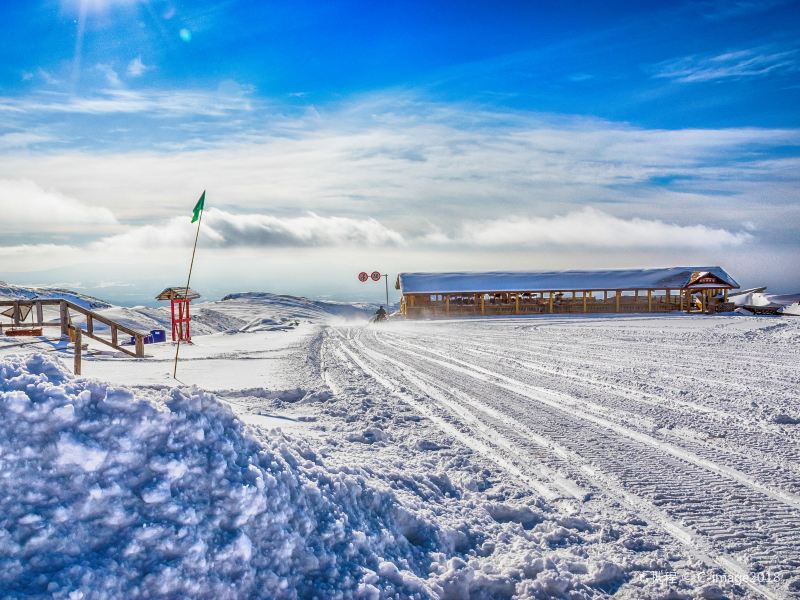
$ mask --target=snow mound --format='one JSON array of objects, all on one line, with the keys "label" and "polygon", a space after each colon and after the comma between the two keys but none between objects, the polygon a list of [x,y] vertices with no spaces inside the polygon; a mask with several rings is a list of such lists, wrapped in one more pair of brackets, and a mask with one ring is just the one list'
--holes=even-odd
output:
[{"label": "snow mound", "polygon": [[39,354],[0,360],[0,587],[7,595],[101,598],[167,597],[216,598],[264,598],[435,597],[425,581],[432,558],[442,550],[441,534],[431,523],[417,518],[412,542],[403,535],[403,510],[392,493],[370,487],[357,469],[346,472],[328,467],[309,447],[273,431],[266,440],[258,440],[227,408],[205,392],[172,390],[159,405],[138,398],[129,390],[71,377],[53,357]]},{"label": "snow mound", "polygon": [[796,316],[800,316],[800,294],[773,294],[765,293],[765,288],[758,288],[752,291],[749,291],[731,296],[731,301],[736,306],[745,310],[749,308],[772,308],[779,314]]}]

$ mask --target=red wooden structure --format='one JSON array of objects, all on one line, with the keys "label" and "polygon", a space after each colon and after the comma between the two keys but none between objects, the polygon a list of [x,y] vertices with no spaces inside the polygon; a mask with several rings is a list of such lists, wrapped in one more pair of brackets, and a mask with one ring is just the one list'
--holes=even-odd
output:
[{"label": "red wooden structure", "polygon": [[192,299],[200,298],[200,295],[189,288],[183,287],[170,287],[162,291],[156,298],[158,300],[169,300],[171,307],[172,341],[191,342],[190,321],[191,321],[190,310],[190,303]]}]

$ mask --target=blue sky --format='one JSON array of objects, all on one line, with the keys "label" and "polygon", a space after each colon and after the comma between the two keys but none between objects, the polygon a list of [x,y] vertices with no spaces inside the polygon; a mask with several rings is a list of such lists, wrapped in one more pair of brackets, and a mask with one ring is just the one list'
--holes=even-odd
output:
[{"label": "blue sky", "polygon": [[174,2],[155,0],[33,0],[0,4],[4,42],[0,51],[0,203],[8,217],[0,227],[0,278],[15,282],[75,284],[117,299],[140,300],[180,276],[192,233],[184,218],[202,189],[209,189],[209,219],[198,283],[210,296],[252,288],[354,299],[369,294],[350,274],[361,270],[610,267],[721,263],[746,284],[765,284],[782,291],[800,290],[798,180],[800,158],[800,3],[767,1],[631,2]]}]

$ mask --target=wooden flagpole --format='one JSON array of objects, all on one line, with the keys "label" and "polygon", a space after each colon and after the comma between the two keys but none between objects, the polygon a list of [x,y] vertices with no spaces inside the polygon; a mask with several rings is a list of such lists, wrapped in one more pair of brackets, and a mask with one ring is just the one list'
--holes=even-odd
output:
[{"label": "wooden flagpole", "polygon": [[[196,233],[190,265],[189,273],[188,274],[185,295],[188,299],[189,288],[196,251],[199,235],[200,227],[204,210],[204,205],[200,212]],[[177,344],[175,357],[174,361],[173,378],[176,379],[177,367],[180,347],[182,335],[179,335]],[[205,190],[202,194],[205,195]]]}]

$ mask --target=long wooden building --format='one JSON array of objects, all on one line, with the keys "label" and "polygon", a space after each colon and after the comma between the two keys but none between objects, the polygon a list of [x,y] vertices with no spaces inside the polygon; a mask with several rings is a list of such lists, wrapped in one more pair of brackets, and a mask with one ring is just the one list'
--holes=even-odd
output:
[{"label": "long wooden building", "polygon": [[722,267],[680,267],[649,269],[605,270],[577,270],[550,272],[477,272],[399,273],[395,285],[401,294],[401,314],[408,318],[418,318],[551,313],[618,313],[694,311],[712,312],[732,308],[728,303],[728,290],[740,288],[738,284]]}]

